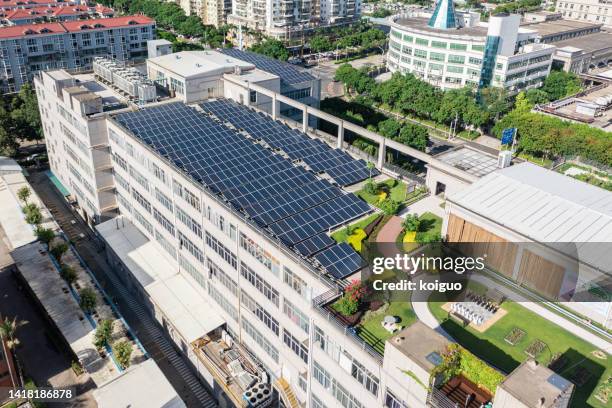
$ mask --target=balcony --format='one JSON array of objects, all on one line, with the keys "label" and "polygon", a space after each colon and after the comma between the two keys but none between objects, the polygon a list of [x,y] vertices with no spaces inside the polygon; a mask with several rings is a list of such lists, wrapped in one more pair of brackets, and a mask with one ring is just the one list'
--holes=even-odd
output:
[{"label": "balcony", "polygon": [[268,381],[268,375],[260,366],[255,357],[226,334],[222,335],[218,331],[214,331],[192,343],[192,347],[197,358],[202,363],[235,406],[240,407],[266,407],[271,405],[274,400],[272,389]]}]

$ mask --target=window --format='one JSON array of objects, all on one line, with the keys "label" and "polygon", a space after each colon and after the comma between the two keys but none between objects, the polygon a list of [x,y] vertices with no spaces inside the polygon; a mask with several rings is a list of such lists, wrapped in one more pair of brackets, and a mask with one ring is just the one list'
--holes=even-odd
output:
[{"label": "window", "polygon": [[128,170],[128,166],[126,161],[120,156],[118,154],[114,153],[112,156],[112,157],[117,164],[123,169],[126,171]]},{"label": "window", "polygon": [[171,200],[163,193],[156,187],[155,188],[155,196],[158,201],[166,208],[170,211],[172,212],[173,210],[173,206]]},{"label": "window", "polygon": [[179,237],[180,248],[186,248],[200,263],[204,263],[204,256],[201,250],[190,240],[183,234],[178,230],[178,239]]},{"label": "window", "polygon": [[385,398],[385,406],[388,408],[408,408],[408,406],[398,398],[389,390],[387,388]]},{"label": "window", "polygon": [[237,262],[236,255],[234,254],[221,243],[214,237],[210,233],[206,232],[206,244],[210,247],[218,254],[229,264],[235,269],[237,269]]},{"label": "window", "polygon": [[408,35],[403,35],[403,41],[411,43],[415,40],[414,39],[412,36]]},{"label": "window", "polygon": [[130,176],[148,192],[150,189],[149,182],[147,178],[132,166],[130,164],[129,168],[129,172]]},{"label": "window", "polygon": [[[209,281],[208,288],[208,293],[222,309],[236,321],[238,321],[238,312],[234,306],[226,299],[223,296],[213,285],[212,286]],[[244,319],[242,319],[244,326]]]},{"label": "window", "polygon": [[265,251],[256,243],[245,235],[246,234],[240,233],[240,246],[244,249],[250,254],[254,257],[267,268],[274,273],[275,276],[279,276],[280,265],[279,261],[266,251]]},{"label": "window", "polygon": [[314,394],[312,395],[311,396],[311,402],[312,408],[327,408],[318,397],[317,398]]},{"label": "window", "polygon": [[412,50],[413,52],[412,48],[404,46],[402,49],[402,52],[407,55],[412,55]]},{"label": "window", "polygon": [[151,206],[150,202],[141,195],[138,191],[133,188],[132,189],[132,195],[137,202],[148,212],[151,213]]},{"label": "window", "polygon": [[179,263],[180,267],[184,270],[203,288],[205,288],[205,283],[204,276],[186,259],[183,255],[179,254]]},{"label": "window", "polygon": [[152,235],[153,235],[153,228],[152,224],[143,217],[141,213],[134,209],[133,211],[135,219]]},{"label": "window", "polygon": [[238,287],[235,281],[228,275],[219,267],[209,259],[207,257],[207,264],[209,272],[209,276],[216,279],[218,281],[230,291],[234,296],[238,297]]},{"label": "window", "polygon": [[257,101],[257,92],[252,90],[251,90],[249,95],[249,99],[251,103],[256,103]]},{"label": "window", "polygon": [[175,210],[176,215],[179,220],[184,224],[195,234],[202,239],[202,229],[201,224],[196,221],[183,210],[177,206]]},{"label": "window", "polygon": [[244,308],[250,311],[262,322],[277,336],[279,335],[279,326],[278,321],[274,318],[260,305],[251,297],[244,291],[241,291],[241,303]]},{"label": "window", "polygon": [[447,72],[452,73],[463,73],[464,70],[463,67],[449,66],[447,66]]},{"label": "window", "polygon": [[162,181],[165,185],[166,183],[166,178],[164,170],[163,170],[158,166],[154,163],[151,163],[151,170],[155,177]]},{"label": "window", "polygon": [[170,89],[175,91],[176,93],[180,94],[184,94],[184,86],[183,82],[180,81],[175,78],[171,77],[170,80]]},{"label": "window", "polygon": [[278,350],[263,336],[261,334],[247,319],[243,318],[241,319],[242,327],[244,330],[277,364],[279,359]]},{"label": "window", "polygon": [[465,51],[467,50],[467,46],[466,44],[450,43],[450,49],[455,50]]},{"label": "window", "polygon": [[164,216],[155,208],[153,208],[153,215],[157,222],[162,226],[174,237],[175,235],[175,231],[174,226],[171,221],[170,221]]},{"label": "window", "polygon": [[401,40],[402,36],[401,33],[397,31],[393,30],[391,32],[392,36],[396,38],[400,38]]},{"label": "window", "polygon": [[331,393],[338,402],[345,408],[362,408],[363,406],[356,397],[351,394],[328,373],[324,368],[315,361],[313,363],[313,376],[327,391]]},{"label": "window", "polygon": [[447,43],[445,42],[436,41],[432,41],[431,43],[431,47],[445,49],[447,48]]},{"label": "window", "polygon": [[246,279],[261,293],[273,303],[277,307],[279,307],[279,295],[278,291],[274,288],[258,274],[250,268],[243,262],[241,262],[241,267],[240,272],[242,276]]},{"label": "window", "polygon": [[445,59],[445,54],[441,53],[431,52],[430,55],[430,60],[437,61],[444,61]]},{"label": "window", "polygon": [[164,238],[162,234],[158,232],[160,231],[155,230],[155,237],[156,239],[160,244],[168,253],[168,254],[172,256],[172,258],[176,259],[176,250],[172,244]]},{"label": "window", "polygon": [[128,181],[116,172],[114,173],[114,177],[118,185],[122,186],[121,187],[129,192],[130,191],[130,187]]},{"label": "window", "polygon": [[304,332],[309,333],[309,320],[307,316],[303,313],[294,305],[286,299],[284,299],[283,310],[284,314],[288,316],[293,322],[301,328]]},{"label": "window", "polygon": [[469,59],[469,63],[475,65],[480,65],[482,64],[482,60],[477,58],[471,57]]},{"label": "window", "polygon": [[432,71],[442,71],[443,67],[443,65],[442,64],[438,64],[430,63],[429,66],[429,70]]},{"label": "window", "polygon": [[423,50],[417,49],[415,49],[414,52],[414,56],[416,57],[423,58],[427,58],[427,52]]},{"label": "window", "polygon": [[465,56],[458,55],[454,55],[450,54],[449,56],[448,54],[448,62],[450,63],[463,64],[465,61]]},{"label": "window", "polygon": [[308,363],[308,348],[299,342],[291,333],[284,329],[283,332],[283,342],[297,355],[305,362]]},{"label": "window", "polygon": [[473,51],[477,51],[482,52],[484,51],[484,45],[472,45],[471,48]]},{"label": "window", "polygon": [[416,44],[421,45],[429,46],[429,41],[427,39],[417,38],[416,39]]},{"label": "window", "polygon": [[290,270],[284,266],[283,271],[284,271],[283,278],[284,283],[291,287],[293,290],[299,294],[305,299],[309,301],[310,300],[310,296],[308,288],[306,282],[301,279]]}]

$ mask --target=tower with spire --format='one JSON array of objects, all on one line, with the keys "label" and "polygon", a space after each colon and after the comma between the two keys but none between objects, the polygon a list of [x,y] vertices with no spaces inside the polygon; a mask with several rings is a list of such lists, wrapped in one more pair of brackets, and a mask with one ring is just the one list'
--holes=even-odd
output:
[{"label": "tower with spire", "polygon": [[428,26],[433,28],[440,29],[453,29],[457,28],[457,19],[455,13],[454,5],[452,0],[438,0],[433,14],[428,22]]}]

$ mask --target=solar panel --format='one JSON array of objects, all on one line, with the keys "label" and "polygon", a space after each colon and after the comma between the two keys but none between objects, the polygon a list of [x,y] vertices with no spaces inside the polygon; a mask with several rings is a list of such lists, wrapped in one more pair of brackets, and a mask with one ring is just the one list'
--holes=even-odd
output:
[{"label": "solar panel", "polygon": [[353,250],[351,246],[345,243],[340,243],[329,248],[314,256],[316,259],[327,272],[337,279],[343,279],[358,271],[365,266],[364,262],[360,255]]},{"label": "solar panel", "polygon": [[230,49],[222,49],[221,52],[230,56],[255,65],[259,69],[279,76],[282,81],[288,84],[295,84],[303,82],[315,80],[316,78],[310,74],[300,70],[288,63],[279,61],[275,59],[259,54],[232,48]]},{"label": "solar panel", "polygon": [[308,257],[334,244],[336,242],[325,233],[321,233],[310,238],[297,244],[294,248],[304,256]]}]

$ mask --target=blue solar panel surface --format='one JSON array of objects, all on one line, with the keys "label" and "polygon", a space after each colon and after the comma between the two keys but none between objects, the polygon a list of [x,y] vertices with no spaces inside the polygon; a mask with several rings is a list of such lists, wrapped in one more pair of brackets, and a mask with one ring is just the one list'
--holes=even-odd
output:
[{"label": "blue solar panel surface", "polygon": [[233,49],[222,49],[221,52],[232,57],[236,58],[254,65],[259,69],[279,76],[282,82],[292,85],[317,79],[309,73],[300,70],[288,63],[284,62],[259,54],[232,48]]},{"label": "blue solar panel surface", "polygon": [[358,271],[365,266],[364,261],[359,254],[354,251],[351,246],[345,243],[340,243],[329,248],[314,256],[317,260],[326,270],[329,273],[337,279],[343,279]]},{"label": "blue solar panel surface", "polygon": [[[371,211],[369,206],[352,194],[345,194],[341,189],[291,161],[227,125],[227,121],[232,118],[218,112],[213,116],[198,108],[179,103],[169,103],[132,112],[121,113],[114,116],[115,121],[196,180],[224,198],[236,208],[281,239],[285,244],[307,257],[322,251],[326,253],[337,246],[333,240],[325,234],[328,230],[344,224]],[[289,138],[311,139],[267,118],[252,113],[248,108],[244,107],[261,126],[275,128],[281,126]],[[340,276],[342,267],[338,265],[328,267],[328,272]],[[355,258],[345,257],[352,266]],[[234,105],[223,100],[226,105]],[[245,123],[246,128],[250,128],[250,124]],[[323,145],[326,150],[334,151]]]}]

